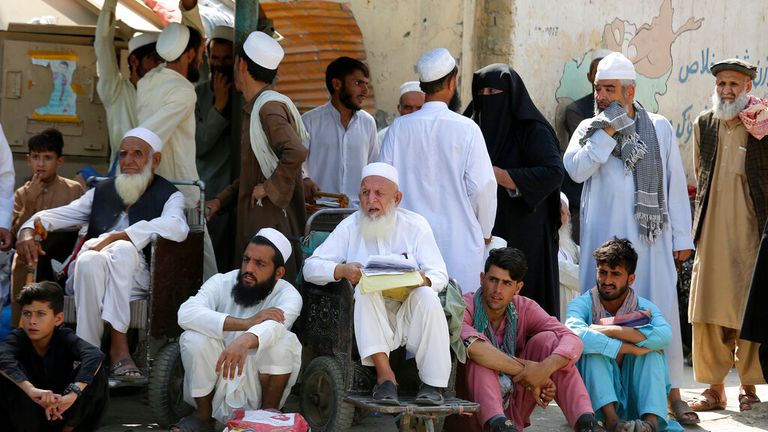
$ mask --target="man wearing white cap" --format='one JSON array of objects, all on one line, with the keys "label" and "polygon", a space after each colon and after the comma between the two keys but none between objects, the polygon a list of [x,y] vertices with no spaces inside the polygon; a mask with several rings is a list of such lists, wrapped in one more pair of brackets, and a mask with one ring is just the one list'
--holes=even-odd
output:
[{"label": "man wearing white cap", "polygon": [[114,39],[116,19],[115,15],[116,11],[117,0],[106,0],[101,9],[97,22],[94,45],[97,62],[97,72],[99,77],[96,88],[107,115],[107,126],[112,157],[110,166],[115,167],[120,143],[125,133],[138,125],[138,120],[136,106],[136,86],[139,79],[162,62],[156,51],[157,33],[140,33],[133,36],[128,42],[128,63],[130,74],[129,78],[122,78],[115,53]]},{"label": "man wearing white cap", "polygon": [[357,193],[362,169],[365,165],[378,159],[379,147],[374,118],[361,107],[368,95],[370,74],[368,67],[359,60],[343,56],[332,61],[326,68],[325,83],[331,98],[328,102],[304,114],[302,119],[310,138],[304,142],[309,152],[304,167],[304,187],[305,199],[309,202],[314,202],[314,196],[318,191],[346,194],[354,208],[358,205]]},{"label": "man wearing white cap", "polygon": [[112,378],[126,380],[141,380],[143,376],[130,356],[126,334],[130,318],[129,301],[145,297],[149,285],[148,258],[144,250],[149,244],[153,233],[166,239],[179,242],[185,240],[189,229],[184,214],[184,198],[174,185],[154,172],[161,160],[162,141],[155,133],[143,128],[136,128],[127,132],[121,143],[119,154],[120,174],[116,177],[99,183],[80,198],[64,206],[38,212],[23,225],[18,234],[17,251],[28,264],[36,263],[38,254],[34,239],[33,223],[38,217],[48,231],[77,227],[88,224],[87,240],[78,253],[67,283],[67,292],[75,296],[77,315],[77,335],[93,345],[100,346],[105,320],[111,325],[110,371]]},{"label": "man wearing white cap", "polygon": [[420,286],[412,288],[405,301],[386,298],[379,292],[364,294],[357,287],[355,291],[354,318],[355,337],[363,366],[376,366],[377,384],[374,388],[373,398],[382,403],[398,404],[397,381],[388,359],[390,352],[404,345],[409,352],[414,353],[422,384],[415,402],[426,404],[438,404],[443,401],[439,389],[447,386],[451,368],[449,334],[446,320],[437,293],[444,289],[448,281],[446,268],[428,222],[425,218],[411,211],[399,208],[404,195],[399,189],[398,171],[389,164],[377,162],[367,165],[363,170],[359,196],[361,209],[342,221],[306,262],[302,272],[306,281],[317,284],[324,284],[344,279],[357,286],[362,274],[362,268],[372,255],[393,255],[405,257],[420,271],[422,278]]},{"label": "man wearing white cap", "polygon": [[291,243],[284,235],[272,228],[263,228],[251,238],[243,252],[240,268],[224,274],[218,274],[206,281],[197,294],[182,304],[178,312],[178,323],[185,331],[180,338],[182,362],[186,371],[184,381],[184,399],[197,408],[193,414],[179,420],[171,429],[177,431],[198,430],[213,427],[213,417],[223,423],[228,419],[234,409],[280,409],[297,378],[301,363],[301,346],[295,334],[290,331],[302,308],[302,296],[285,278],[285,265],[292,253]]},{"label": "man wearing white cap", "polygon": [[[419,81],[409,81],[404,83],[400,87],[400,95],[397,107],[398,112],[400,116],[409,114],[419,110],[423,106],[425,99],[425,93],[421,90]],[[378,131],[378,137],[379,143],[382,143],[390,126],[387,126]]]},{"label": "man wearing white cap", "polygon": [[697,418],[680,399],[679,390],[683,374],[683,357],[676,285],[677,277],[675,262],[685,261],[692,252],[691,213],[684,170],[673,128],[667,119],[654,113],[649,113],[638,103],[634,101],[636,73],[632,62],[620,53],[611,53],[601,60],[596,73],[595,98],[598,115],[581,123],[572,136],[564,157],[564,166],[574,182],[584,182],[581,206],[580,255],[580,285],[582,292],[594,287],[596,271],[595,263],[589,254],[614,236],[630,239],[639,257],[634,287],[638,295],[647,298],[659,307],[672,328],[672,342],[665,351],[668,355],[672,390],[669,395],[670,408],[682,423],[699,422]]},{"label": "man wearing white cap", "polygon": [[395,120],[387,134],[381,150],[380,161],[392,164],[400,173],[400,188],[404,191],[403,207],[420,214],[429,221],[451,277],[456,278],[464,292],[476,289],[478,275],[483,271],[484,239],[490,240],[496,214],[497,200],[497,183],[481,130],[474,121],[450,110],[448,104],[457,92],[457,69],[455,60],[445,48],[438,48],[425,53],[417,63],[421,89],[426,93],[425,103],[419,111]]},{"label": "man wearing white cap", "polygon": [[[274,227],[295,242],[303,231],[306,215],[301,178],[301,166],[306,156],[306,149],[301,141],[307,136],[298,110],[289,98],[270,89],[284,52],[278,42],[264,32],[251,32],[236,58],[235,84],[247,102],[243,108],[243,128],[241,136],[240,177],[206,204],[211,218],[221,209],[236,208],[237,224],[234,242],[234,253],[237,257],[254,233],[265,227]],[[286,264],[287,279],[292,281],[300,267],[301,259],[300,254],[294,254]]]}]

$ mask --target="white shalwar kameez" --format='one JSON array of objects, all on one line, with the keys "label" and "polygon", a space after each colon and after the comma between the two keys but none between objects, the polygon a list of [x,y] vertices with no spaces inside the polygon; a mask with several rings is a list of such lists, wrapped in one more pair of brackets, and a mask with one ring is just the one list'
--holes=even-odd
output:
[{"label": "white shalwar kameez", "polygon": [[[156,173],[169,180],[200,180],[196,164],[196,143],[195,138],[196,122],[194,114],[197,97],[193,84],[185,77],[163,64],[150,71],[138,82],[137,95],[137,105],[139,125],[152,131],[160,137],[164,143],[161,162],[156,169]],[[208,278],[217,272],[214,250],[206,226],[204,237],[204,277]],[[187,208],[195,208],[200,198],[199,191],[194,186],[177,186],[184,195]]]},{"label": "white shalwar kameez", "polygon": [[[154,233],[168,240],[180,242],[186,239],[189,230],[184,213],[184,196],[179,192],[175,192],[167,199],[160,217],[147,221],[139,221],[130,226],[127,213],[123,212],[110,230],[99,237],[88,240],[83,246],[74,263],[74,271],[70,273],[67,286],[74,289],[77,325],[76,333],[79,337],[96,346],[100,346],[103,332],[103,321],[109,322],[114,329],[120,332],[127,332],[130,320],[130,301],[146,297],[149,281],[149,274],[142,250],[148,245]],[[20,229],[33,228],[35,218],[39,218],[46,229],[50,231],[83,225],[88,223],[93,205],[94,189],[90,189],[81,197],[65,206],[41,211],[32,216]],[[124,231],[131,241],[119,240],[98,251],[88,250],[102,238],[114,231]]]},{"label": "white shalwar kameez", "polygon": [[397,118],[388,131],[380,152],[380,161],[391,164],[398,170],[400,189],[403,193],[402,207],[413,211],[425,217],[430,223],[440,250],[447,266],[449,276],[456,279],[465,293],[477,290],[484,263],[484,238],[490,238],[496,215],[497,199],[497,184],[481,130],[472,120],[449,110],[444,102],[431,101],[424,104],[419,111]]},{"label": "white shalwar kameez", "polygon": [[636,277],[633,287],[639,296],[646,298],[658,306],[673,329],[673,339],[666,351],[669,358],[671,386],[678,389],[682,383],[683,371],[683,361],[677,291],[677,274],[672,251],[694,249],[691,233],[692,221],[685,174],[673,128],[667,119],[656,114],[648,113],[654,126],[661,156],[665,202],[669,216],[669,223],[652,245],[647,239],[640,239],[638,222],[635,218],[635,187],[633,175],[626,175],[621,159],[610,155],[617,142],[601,129],[593,134],[582,147],[578,140],[585,135],[590,119],[584,120],[573,134],[564,156],[564,166],[573,180],[584,183],[580,207],[581,226],[580,237],[580,288],[583,293],[596,285],[596,267],[592,254],[601,244],[615,236],[629,239],[638,255]]},{"label": "white shalwar kameez", "polygon": [[379,144],[374,118],[364,110],[357,110],[352,117],[346,129],[341,124],[340,114],[330,101],[302,115],[302,120],[310,136],[309,140],[304,143],[308,150],[308,155],[303,167],[304,176],[312,179],[323,192],[342,193],[348,196],[351,206],[355,208],[359,206],[358,194],[362,177],[362,170],[367,164],[377,161],[379,156]]},{"label": "white shalwar kameez", "polygon": [[[290,329],[300,314],[302,306],[302,298],[298,291],[287,281],[279,279],[273,290],[262,302],[250,307],[239,306],[233,299],[231,293],[237,282],[238,269],[224,274],[217,274],[205,282],[197,294],[182,304],[178,312],[178,323],[185,330],[180,339],[182,361],[187,372],[184,379],[184,399],[194,407],[194,399],[208,395],[213,391],[213,417],[224,423],[236,408],[256,410],[261,408],[261,391],[259,374],[278,375],[291,374],[279,406],[284,403],[298,376],[301,364],[301,345],[296,336]],[[255,325],[246,331],[258,336],[259,346],[248,354],[242,375],[232,380],[221,379],[215,372],[216,363],[225,347],[245,332],[223,330],[226,317],[248,318],[268,308],[279,308],[284,312],[284,323],[268,320]]]},{"label": "white shalwar kameez", "polygon": [[1,124],[0,127],[0,227],[10,231],[12,226],[12,216],[14,204],[14,194],[15,174],[13,160],[13,156],[8,142],[5,136]]},{"label": "white shalwar kameez", "polygon": [[309,282],[322,285],[335,281],[334,272],[337,264],[358,262],[365,265],[371,255],[406,255],[408,259],[412,259],[431,281],[431,287],[425,286],[414,288],[403,303],[384,298],[381,292],[363,294],[355,288],[354,324],[356,341],[363,365],[373,366],[370,355],[382,352],[388,354],[404,344],[409,353],[414,353],[421,381],[435,387],[447,387],[451,368],[449,333],[444,313],[437,294],[446,286],[448,281],[446,268],[428,222],[422,216],[404,209],[397,209],[396,222],[389,239],[374,241],[365,241],[360,233],[359,219],[364,215],[359,211],[343,220],[330,235],[304,263],[303,278]]}]

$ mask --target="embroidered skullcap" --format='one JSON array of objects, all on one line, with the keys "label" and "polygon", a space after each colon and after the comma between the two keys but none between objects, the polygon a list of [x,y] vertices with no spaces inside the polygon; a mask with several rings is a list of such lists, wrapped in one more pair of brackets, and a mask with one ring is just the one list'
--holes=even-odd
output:
[{"label": "embroidered skullcap", "polygon": [[227,40],[234,43],[234,28],[230,26],[222,25],[214,27],[211,33],[211,39],[222,39]]},{"label": "embroidered skullcap", "polygon": [[613,52],[605,57],[599,62],[595,79],[598,80],[636,80],[636,74],[634,66],[631,61],[622,54],[617,52]]},{"label": "embroidered skullcap", "polygon": [[177,60],[182,54],[189,43],[190,31],[187,26],[178,23],[172,22],[161,32],[158,38],[156,48],[158,54],[165,60],[169,62]]},{"label": "embroidered skullcap", "polygon": [[715,77],[720,71],[729,70],[736,71],[748,76],[753,80],[757,77],[757,68],[755,65],[740,59],[732,58],[717,62],[710,67],[711,72]]},{"label": "embroidered skullcap", "polygon": [[256,237],[262,237],[268,240],[280,253],[283,259],[285,263],[291,255],[292,249],[290,242],[281,232],[273,228],[263,228],[256,233]]},{"label": "embroidered skullcap", "polygon": [[394,183],[399,186],[399,176],[397,171],[395,167],[386,163],[380,162],[375,162],[369,164],[363,168],[362,173],[362,178],[364,179],[369,176],[380,176],[386,178]]},{"label": "embroidered skullcap", "polygon": [[456,61],[447,49],[443,48],[437,48],[427,52],[420,57],[417,63],[417,68],[420,82],[432,82],[442,78],[451,73],[456,66]]},{"label": "embroidered skullcap", "polygon": [[613,51],[606,49],[597,49],[592,52],[591,60],[593,61],[604,58],[615,51]]},{"label": "embroidered skullcap", "polygon": [[423,92],[420,87],[420,82],[418,81],[410,81],[403,83],[400,87],[400,96],[401,96],[406,93],[411,92],[416,92],[423,93]]},{"label": "embroidered skullcap", "polygon": [[270,36],[263,32],[253,31],[248,37],[243,45],[244,50],[247,56],[255,63],[269,70],[276,70],[284,56],[284,51],[280,44]]},{"label": "embroidered skullcap", "polygon": [[152,131],[146,128],[142,127],[138,127],[128,131],[124,134],[123,139],[131,137],[139,138],[145,142],[152,148],[154,152],[161,152],[164,144],[160,137]]},{"label": "embroidered skullcap", "polygon": [[128,43],[128,50],[129,54],[133,53],[137,49],[150,44],[156,43],[158,39],[159,33],[155,32],[147,32],[145,33],[138,33],[131,38]]}]

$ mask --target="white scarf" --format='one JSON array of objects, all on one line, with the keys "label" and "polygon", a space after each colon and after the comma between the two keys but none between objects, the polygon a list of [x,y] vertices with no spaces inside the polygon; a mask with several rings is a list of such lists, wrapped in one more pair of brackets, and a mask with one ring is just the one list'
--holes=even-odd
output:
[{"label": "white scarf", "polygon": [[[279,160],[272,149],[260,121],[259,113],[261,108],[268,102],[274,101],[282,103],[287,106],[293,118],[297,133],[302,142],[308,141],[309,135],[304,126],[300,114],[290,98],[273,90],[265,90],[259,96],[254,103],[250,120],[250,141],[252,150],[258,162],[262,172],[265,178],[270,178],[278,164]],[[262,203],[260,198],[257,203],[261,207]]]}]

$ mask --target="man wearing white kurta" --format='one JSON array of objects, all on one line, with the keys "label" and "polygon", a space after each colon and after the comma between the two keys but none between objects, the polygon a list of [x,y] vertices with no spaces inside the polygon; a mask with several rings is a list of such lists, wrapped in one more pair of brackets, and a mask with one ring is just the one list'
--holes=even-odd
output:
[{"label": "man wearing white kurta", "polygon": [[96,90],[104,106],[107,117],[107,126],[112,157],[110,167],[115,166],[120,144],[125,132],[138,126],[138,120],[136,106],[136,85],[139,79],[161,63],[162,59],[157,55],[155,45],[159,34],[150,32],[137,34],[130,39],[128,45],[128,61],[130,73],[129,78],[123,78],[115,55],[114,36],[115,32],[117,0],[106,0],[101,9],[97,22],[94,43],[98,80]]},{"label": "man wearing white kurta", "polygon": [[329,64],[326,70],[326,82],[331,98],[328,102],[304,114],[302,120],[309,134],[309,139],[304,143],[308,150],[308,157],[303,167],[305,188],[305,200],[312,201],[314,193],[308,194],[313,189],[325,192],[346,194],[354,208],[360,204],[357,197],[363,167],[369,163],[377,161],[379,154],[379,145],[374,118],[361,107],[368,94],[369,74],[367,66],[358,60],[347,57],[340,57]]},{"label": "man wearing white kurta", "polygon": [[[657,114],[647,113],[649,130],[643,131],[640,127],[645,110],[638,104],[633,105],[636,74],[632,63],[620,53],[612,53],[599,62],[595,85],[595,97],[598,109],[605,112],[616,101],[626,112],[625,119],[638,125],[636,133],[649,142],[649,133],[655,133],[656,151],[648,150],[644,158],[655,158],[653,173],[660,172],[659,180],[662,223],[657,231],[647,229],[641,223],[644,206],[636,204],[636,197],[649,194],[636,188],[635,176],[648,175],[649,171],[638,168],[633,171],[626,169],[625,150],[616,155],[617,142],[623,135],[610,125],[602,129],[592,129],[593,119],[584,120],[573,134],[564,156],[564,166],[573,180],[584,183],[581,201],[580,262],[580,286],[583,293],[595,284],[595,264],[589,255],[603,243],[615,236],[629,239],[635,247],[639,257],[634,288],[639,295],[658,305],[673,330],[672,342],[666,350],[669,360],[671,382],[670,403],[676,414],[689,416],[676,419],[682,423],[699,420],[694,415],[686,414],[687,405],[680,403],[679,389],[683,375],[683,359],[676,285],[677,279],[675,260],[683,261],[690,255],[693,248],[691,233],[691,214],[684,171],[674,131],[668,120]],[[641,158],[637,163],[638,167],[643,162]],[[644,182],[641,176],[636,183]]]},{"label": "man wearing white kurta", "polygon": [[[425,93],[421,90],[419,81],[407,81],[400,85],[400,94],[397,109],[400,116],[403,116],[419,110],[423,105],[425,101]],[[379,143],[383,143],[385,136],[389,129],[389,125],[379,130],[377,134]]]},{"label": "man wearing white kurta", "polygon": [[0,125],[0,250],[4,251],[11,248],[13,240],[11,233],[14,198],[14,190],[15,174],[11,149],[3,131],[2,125]]},{"label": "man wearing white kurta", "polygon": [[285,272],[284,262],[291,255],[291,245],[287,238],[274,228],[264,228],[253,237],[244,251],[241,269],[216,275],[207,281],[195,296],[189,298],[178,310],[178,323],[185,330],[180,339],[181,355],[186,372],[184,382],[184,399],[197,408],[195,413],[180,420],[171,430],[212,423],[212,417],[222,422],[228,419],[234,409],[279,409],[285,401],[299,373],[301,361],[301,346],[295,334],[290,331],[302,308],[302,297],[290,283],[282,279]]},{"label": "man wearing white kurta", "polygon": [[404,194],[402,206],[425,217],[430,223],[450,276],[458,281],[463,292],[475,290],[479,274],[483,271],[484,239],[490,240],[496,213],[497,184],[481,130],[472,120],[449,110],[447,104],[456,92],[458,70],[454,59],[446,49],[439,48],[423,54],[417,65],[422,89],[426,94],[426,102],[419,111],[395,120],[387,134],[380,153],[380,161],[392,164],[400,173],[400,187]]},{"label": "man wearing white kurta", "polygon": [[356,287],[355,294],[354,319],[355,336],[362,363],[367,366],[375,366],[377,374],[377,385],[374,389],[373,398],[383,403],[398,404],[396,380],[388,359],[390,352],[404,345],[409,352],[414,353],[422,385],[416,399],[416,403],[435,404],[443,402],[439,389],[447,386],[451,368],[448,326],[437,294],[447,285],[448,280],[445,266],[429,225],[423,217],[413,212],[398,208],[404,194],[398,190],[398,174],[393,166],[382,163],[372,163],[363,168],[360,192],[360,210],[341,222],[305,263],[303,273],[306,281],[317,284],[325,284],[345,278],[355,286],[362,276],[361,268],[372,255],[401,255],[414,262],[422,275],[422,286],[412,288],[407,298],[402,302],[384,298],[381,292],[364,294]]},{"label": "man wearing white kurta", "polygon": [[34,222],[38,217],[47,231],[88,225],[87,239],[78,254],[67,284],[69,295],[74,291],[77,314],[77,336],[96,346],[100,347],[105,321],[111,324],[111,371],[114,378],[129,380],[143,378],[130,357],[126,335],[130,319],[129,301],[145,297],[149,284],[149,275],[144,250],[149,244],[153,233],[178,243],[186,239],[189,230],[184,213],[183,195],[169,182],[153,172],[161,160],[162,140],[148,129],[136,128],[127,132],[121,143],[119,160],[121,175],[102,182],[68,205],[38,212],[23,224],[18,234],[17,250],[27,263],[37,262],[37,249],[34,242]]},{"label": "man wearing white kurta", "polygon": [[[197,97],[192,82],[199,78],[199,69],[202,59],[202,36],[195,28],[176,23],[170,23],[160,34],[157,44],[157,53],[168,62],[148,72],[138,83],[137,97],[138,118],[140,126],[151,130],[161,137],[165,145],[162,161],[157,169],[158,174],[170,179],[183,180],[199,180],[196,164],[196,147],[195,136],[196,122],[194,114]],[[215,256],[210,238],[206,228],[204,239],[204,277],[208,278],[217,272]],[[184,195],[186,207],[193,208],[201,198],[196,187],[183,186],[179,188]]]}]

